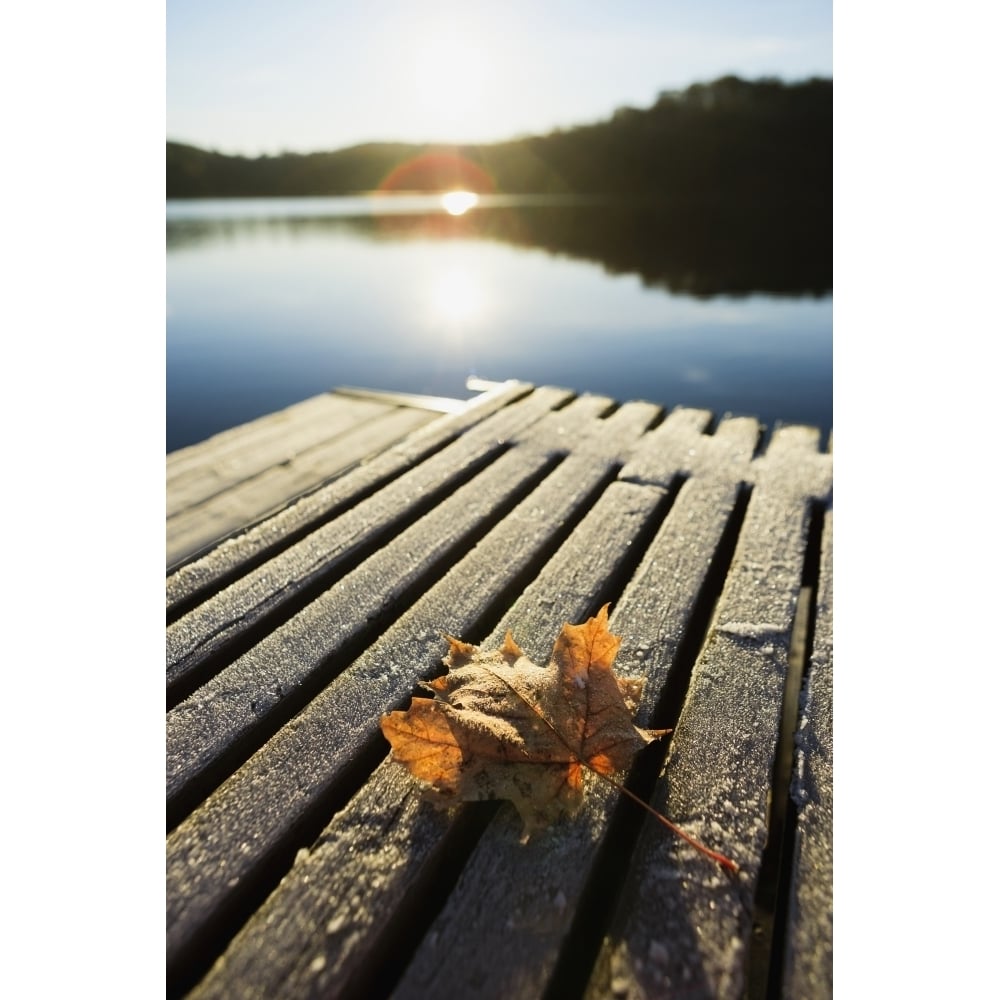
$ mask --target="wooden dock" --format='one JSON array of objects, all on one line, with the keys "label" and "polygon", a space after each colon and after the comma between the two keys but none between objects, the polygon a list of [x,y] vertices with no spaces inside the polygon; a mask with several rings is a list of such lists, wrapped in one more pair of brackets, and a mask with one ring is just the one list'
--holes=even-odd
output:
[{"label": "wooden dock", "polygon": [[[828,997],[832,995],[832,457],[811,427],[780,427],[768,436],[753,418],[713,419],[711,414],[504,382],[444,415],[394,399],[361,399],[334,392],[168,457],[167,690],[167,995],[197,998],[396,997]],[[670,833],[615,790],[592,782],[582,812],[521,843],[521,821],[510,803],[477,802],[444,811],[432,807],[405,768],[390,760],[378,720],[420,693],[419,682],[443,674],[444,632],[491,649],[510,631],[529,657],[544,664],[563,622],[581,623],[608,601],[613,632],[624,637],[614,669],[646,680],[635,724],[674,732],[638,755],[626,787],[740,866],[733,877]]]},{"label": "wooden dock", "polygon": [[433,397],[341,389],[316,397],[219,434],[202,443],[172,452],[167,457],[167,568],[235,531],[240,530],[324,481],[393,444],[442,413],[462,409],[462,401]]}]

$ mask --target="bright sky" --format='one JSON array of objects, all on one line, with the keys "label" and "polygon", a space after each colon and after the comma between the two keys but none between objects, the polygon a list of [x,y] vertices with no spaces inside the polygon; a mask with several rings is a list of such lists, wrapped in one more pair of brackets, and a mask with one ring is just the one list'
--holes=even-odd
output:
[{"label": "bright sky", "polygon": [[430,0],[167,0],[167,137],[224,152],[251,154],[334,149],[372,140],[486,142],[597,120],[623,105],[648,107],[661,92],[732,73],[748,78],[773,75],[788,80],[832,75],[832,0],[540,0],[509,0],[505,2]]}]

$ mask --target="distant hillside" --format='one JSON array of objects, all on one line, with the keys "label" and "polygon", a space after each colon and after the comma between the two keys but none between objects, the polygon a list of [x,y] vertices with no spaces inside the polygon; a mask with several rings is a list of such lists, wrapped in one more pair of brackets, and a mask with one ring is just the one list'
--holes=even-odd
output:
[{"label": "distant hillside", "polygon": [[403,144],[367,144],[337,151],[306,154],[286,154],[253,158],[227,155],[173,142],[167,142],[167,197],[285,196],[348,194],[375,189],[393,167],[426,150],[428,147]]},{"label": "distant hillside", "polygon": [[816,79],[794,85],[772,80],[748,82],[732,76],[677,92],[664,92],[649,109],[621,108],[607,121],[556,131],[548,135],[477,146],[439,146],[374,142],[337,151],[257,157],[231,156],[167,141],[166,197],[286,196],[351,194],[387,186],[397,190],[439,190],[455,186],[508,193],[566,193],[728,201],[799,204],[824,212],[832,205],[832,81]]}]

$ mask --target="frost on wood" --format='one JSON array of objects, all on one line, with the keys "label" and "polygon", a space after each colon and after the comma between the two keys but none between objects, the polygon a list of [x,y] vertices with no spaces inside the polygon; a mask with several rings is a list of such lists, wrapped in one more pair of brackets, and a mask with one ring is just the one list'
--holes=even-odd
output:
[{"label": "frost on wood", "polygon": [[632,721],[644,683],[641,678],[618,678],[611,669],[622,638],[608,632],[608,605],[582,625],[565,624],[555,642],[549,665],[539,666],[526,657],[508,632],[502,647],[488,652],[448,636],[447,674],[428,683],[434,698],[414,698],[409,709],[383,716],[380,727],[392,746],[393,758],[429,786],[428,794],[441,805],[463,800],[510,799],[524,820],[525,835],[579,808],[583,798],[583,769],[606,775],[625,770],[640,749],[666,732],[640,729]]}]

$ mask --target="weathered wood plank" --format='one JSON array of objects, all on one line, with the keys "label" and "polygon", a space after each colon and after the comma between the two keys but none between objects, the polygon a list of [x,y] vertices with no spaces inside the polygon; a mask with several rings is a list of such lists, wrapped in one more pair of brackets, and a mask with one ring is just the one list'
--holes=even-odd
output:
[{"label": "weathered wood plank", "polygon": [[335,438],[356,426],[391,412],[393,408],[385,403],[342,397],[332,391],[311,398],[279,412],[265,416],[168,456],[167,461],[167,519],[187,508],[200,503],[320,443]]},{"label": "weathered wood plank", "polygon": [[[503,809],[481,838],[439,917],[435,920],[394,994],[400,998],[436,995],[471,995],[500,998],[543,995],[576,919],[588,881],[593,878],[617,791],[590,779],[587,806],[579,816],[522,846],[517,839],[518,822],[510,809]],[[757,421],[741,420],[728,426],[723,439],[700,441],[703,448],[719,447],[721,441],[742,442],[743,465],[716,465],[711,471],[722,475],[687,481],[611,617],[612,629],[626,637],[617,667],[620,675],[645,677],[646,683],[635,721],[645,727],[662,724],[653,715],[740,490],[758,434]],[[645,452],[643,483],[664,484],[677,473],[679,448],[661,448],[659,465]],[[548,606],[531,622],[542,634],[552,635],[574,610]],[[695,414],[680,412],[671,427],[684,439],[702,422]],[[590,546],[585,543],[569,558],[584,561]],[[590,581],[590,591],[600,591],[600,575]]]},{"label": "weathered wood plank", "polygon": [[783,994],[791,1000],[802,997],[820,998],[833,996],[833,641],[832,618],[833,592],[833,512],[825,514],[813,648],[804,692],[797,744],[796,774],[792,786],[792,797],[798,811],[793,858],[793,881],[786,936]]},{"label": "weathered wood plank", "polygon": [[[462,847],[451,835],[457,825],[448,814],[433,807],[402,768],[385,760],[359,792],[311,846],[300,850],[290,871],[189,996],[191,1000],[227,1000],[235,996],[251,1000],[276,1000],[294,997],[365,997],[367,982],[376,968],[391,978],[403,967],[400,957],[380,952],[376,965],[370,964],[371,950],[389,925],[406,916],[408,894],[427,872],[437,871]],[[406,840],[394,835],[401,825],[410,834]]]},{"label": "weathered wood plank", "polygon": [[735,878],[713,869],[688,845],[664,838],[661,827],[646,822],[634,854],[631,870],[588,988],[588,996],[657,997],[679,993],[689,997],[736,998],[743,994],[755,888],[767,833],[768,807],[794,613],[799,594],[811,501],[830,498],[830,457],[816,454],[817,433],[804,428],[785,428],[776,433],[766,455],[754,462],[755,485],[727,581],[707,640],[698,660],[653,805],[708,845],[726,851],[742,868]]},{"label": "weathered wood plank", "polygon": [[[265,983],[265,990],[279,989],[285,977],[312,979],[311,988],[323,993],[338,994],[364,967],[383,930],[407,892],[440,851],[451,822],[434,808],[417,808],[420,797],[416,784],[397,765],[383,764],[345,810],[338,814],[319,840],[319,849],[304,855],[263,912],[254,920],[226,955],[225,965],[202,985],[206,995],[223,995],[234,987],[238,992],[256,981]],[[521,625],[531,625],[530,607],[548,609],[549,617],[557,616],[562,606],[582,617],[593,602],[594,574],[602,574],[627,557],[633,536],[664,498],[657,490],[621,484],[617,502],[602,498],[574,534],[570,553],[563,547],[542,573],[548,585],[528,587],[536,596],[520,599],[493,637],[510,625],[532,654],[546,657],[549,651],[535,634],[522,633]],[[337,928],[330,941],[311,933],[308,942],[301,938],[299,886],[319,879],[327,888],[307,920],[315,926]],[[367,865],[357,852],[375,827],[379,830],[379,855],[402,861],[402,869],[393,865],[373,881],[365,873]],[[318,946],[326,958],[321,976],[300,967],[299,959]],[[605,563],[581,558],[581,545],[590,549],[598,545]],[[559,604],[550,598],[554,585],[563,592]],[[352,890],[360,879],[367,886],[364,894]],[[439,641],[435,653],[439,659],[445,646]],[[384,814],[392,815],[393,823],[385,825]]]},{"label": "weathered wood plank", "polygon": [[358,552],[388,538],[408,518],[438,496],[453,489],[479,465],[503,452],[513,434],[549,416],[578,432],[589,419],[608,406],[609,400],[585,396],[565,410],[552,414],[543,394],[540,406],[506,408],[362,502],[322,526],[185,615],[167,628],[167,691],[184,682],[206,662],[281,608],[305,589],[321,585]]},{"label": "weathered wood plank", "polygon": [[[396,765],[385,763],[378,770],[345,810],[338,814],[319,840],[319,849],[305,854],[267,905],[227,952],[225,963],[203,985],[205,996],[223,996],[262,981],[272,996],[285,995],[281,982],[287,977],[309,985],[309,992],[338,996],[369,967],[381,936],[417,880],[435,865],[452,825],[447,815],[427,806],[421,809],[418,786]],[[598,516],[588,518],[591,541],[597,533],[605,543],[601,548],[610,565],[628,556],[631,533],[662,499],[649,488],[623,487],[626,492],[646,491],[639,518],[634,496],[629,496],[634,514],[620,519]],[[319,880],[327,889],[307,918],[309,924],[323,932],[302,934],[300,886]],[[359,852],[370,840],[372,828],[379,829],[378,855],[397,862],[384,867],[377,861],[378,879],[373,881]],[[577,587],[565,598],[578,617],[585,615],[592,601],[591,586]],[[575,573],[579,584],[591,584],[596,563],[574,564],[560,558],[557,568]],[[525,637],[513,620],[530,625],[531,616],[522,599],[502,627],[512,624],[520,640]],[[543,606],[554,607],[549,590],[543,597]],[[317,972],[316,954],[324,955],[324,967]],[[362,894],[355,891],[360,879],[366,888]],[[439,642],[436,652],[440,658],[445,646]],[[337,931],[328,938],[324,930],[332,927]],[[510,836],[517,842],[516,821]],[[605,504],[605,516],[616,506]],[[392,824],[385,824],[385,814],[392,816]]]},{"label": "weathered wood plank", "polygon": [[[335,658],[359,647],[365,637],[374,638],[373,626],[403,605],[406,594],[433,575],[434,568],[456,560],[470,534],[496,522],[496,510],[526,489],[551,463],[555,426],[547,436],[540,427],[530,443],[507,452],[475,478],[441,501],[427,514],[289,620],[179,704],[167,715],[167,810],[197,786],[255,732],[267,726],[272,713],[279,710]],[[609,401],[587,396],[547,418],[573,438],[586,439],[586,427]],[[336,521],[321,530],[333,538],[352,533]],[[379,495],[379,509],[398,510],[397,498]],[[309,539],[309,559],[327,546]],[[272,584],[278,574],[265,565],[264,578]],[[359,513],[368,518],[362,508],[354,508],[347,517]],[[322,645],[317,644],[318,634],[325,636]]]},{"label": "weathered wood plank", "polygon": [[[301,990],[330,994],[354,994],[366,971],[392,961],[381,940],[402,904],[419,913],[418,901],[410,898],[435,865],[449,828],[435,811],[416,807],[415,785],[398,766],[386,763],[329,826],[314,849],[301,855],[287,879],[239,936],[196,995],[221,996],[234,989],[290,996]],[[457,995],[539,996],[571,918],[585,863],[593,858],[595,827],[605,823],[607,799],[598,790],[584,816],[524,846],[519,844],[519,822],[510,810],[502,810],[471,859],[444,915],[432,928],[399,990],[427,996],[455,990]],[[528,653],[545,663],[561,622],[581,619],[591,612],[618,565],[632,556],[632,546],[662,501],[676,470],[667,463],[658,469],[657,483],[613,483],[484,644],[498,643],[509,626]],[[734,501],[738,480],[725,483],[686,483],[619,605],[631,636],[644,620],[657,623],[622,649],[622,673],[636,674],[671,661],[684,629],[684,621]],[[361,852],[378,828],[377,878],[367,880]],[[744,423],[748,461],[756,435],[756,422]],[[658,685],[654,677],[647,692],[647,702],[654,701]],[[665,575],[671,582],[663,600],[657,594]],[[363,895],[351,890],[362,879],[367,887]],[[308,891],[311,884],[323,884],[322,896]],[[290,993],[281,991],[285,980],[297,984]]]},{"label": "weathered wood plank", "polygon": [[[495,521],[495,510],[526,489],[551,461],[545,454],[515,454],[508,452],[473,481],[467,484],[288,621],[277,628],[170,711],[167,716],[167,811],[197,788],[257,732],[268,727],[272,716],[298,701],[297,692],[314,688],[333,660],[346,658],[369,638],[375,638],[379,621],[406,604],[406,597],[439,567],[456,558],[467,538],[486,522]],[[317,644],[316,635],[323,634],[323,644]]]},{"label": "weathered wood plank", "polygon": [[[672,411],[662,424],[644,437],[621,474],[621,478],[635,482],[661,482],[664,469],[674,470],[678,474],[710,478],[719,481],[749,480],[752,476],[751,460],[762,430],[758,422],[751,418],[731,418],[722,421],[714,433],[707,433],[712,416],[710,411],[681,407]],[[752,426],[754,433],[748,431]]]},{"label": "weathered wood plank", "polygon": [[277,514],[221,542],[205,555],[169,573],[166,582],[167,611],[196,598],[239,574],[243,566],[255,564],[283,547],[287,539],[297,538],[341,509],[414,466],[443,445],[506,408],[524,413],[529,421],[572,396],[567,390],[543,389],[530,393],[530,386],[514,382],[476,398],[463,413],[440,418],[368,462],[294,502]]},{"label": "weathered wood plank", "polygon": [[220,432],[207,439],[168,453],[166,457],[166,479],[186,473],[201,466],[214,456],[226,455],[245,447],[252,447],[259,435],[270,436],[276,427],[286,427],[303,420],[310,421],[326,411],[329,399],[335,393],[331,390],[306,399],[282,409]]},{"label": "weathered wood plank", "polygon": [[187,507],[168,518],[166,552],[168,565],[174,564],[238,529],[255,522],[300,494],[310,490],[368,457],[377,453],[436,418],[436,414],[426,410],[399,408],[377,414],[335,436],[303,449],[218,493]]},{"label": "weathered wood plank", "polygon": [[[474,995],[519,998],[583,990],[588,997],[743,996],[753,924],[795,611],[801,597],[811,522],[823,508],[816,624],[791,792],[799,811],[784,962],[783,995],[830,995],[832,974],[832,463],[809,428],[782,428],[759,457],[757,421],[724,419],[712,434],[707,411],[676,410],[654,431],[646,431],[658,408],[630,403],[601,420],[611,401],[585,397],[553,413],[572,394],[517,385],[502,388],[480,412],[439,419],[169,574],[168,607],[177,608],[170,664],[193,694],[168,714],[168,801],[180,823],[167,839],[168,992],[195,985],[191,1000],[230,997]],[[657,824],[639,826],[637,807],[595,779],[581,814],[520,843],[521,821],[511,806],[468,805],[443,813],[426,803],[406,770],[387,759],[377,722],[382,713],[406,705],[417,681],[441,673],[442,631],[491,647],[509,627],[528,654],[544,663],[561,623],[581,620],[611,599],[613,631],[625,636],[616,670],[648,678],[637,724],[671,725],[688,691],[651,804],[742,865],[732,878]],[[653,747],[636,762],[636,789],[649,789],[663,751]],[[701,654],[694,655],[715,604]]]},{"label": "weathered wood plank", "polygon": [[[657,408],[635,404],[621,408],[608,419],[593,421],[585,454],[571,454],[544,481],[302,711],[203,803],[167,839],[168,904],[167,931],[168,970],[175,974],[196,957],[212,925],[237,909],[272,859],[295,845],[298,830],[322,818],[325,801],[354,766],[353,761],[378,739],[378,716],[406,701],[417,677],[428,677],[439,670],[442,630],[470,636],[481,618],[519,586],[520,579],[563,533],[563,526],[583,514],[601,486],[655,413]],[[320,633],[315,640],[321,648],[325,639]]]}]

